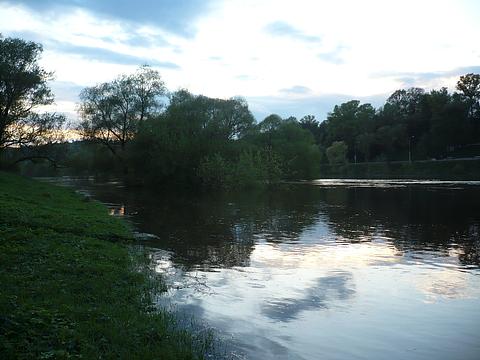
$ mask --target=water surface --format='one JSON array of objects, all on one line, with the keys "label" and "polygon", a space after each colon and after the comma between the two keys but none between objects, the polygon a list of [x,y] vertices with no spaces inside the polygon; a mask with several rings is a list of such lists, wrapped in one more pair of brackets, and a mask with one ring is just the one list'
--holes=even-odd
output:
[{"label": "water surface", "polygon": [[229,343],[234,358],[265,359],[480,359],[480,182],[404,181],[366,181],[320,180],[309,183],[289,184],[272,191],[244,192],[237,194],[202,194],[174,193],[160,189],[151,192],[127,190],[118,182],[95,181],[91,179],[62,178],[62,182],[88,192],[110,206],[112,214],[129,217],[140,231],[158,236],[144,242],[155,249],[153,256],[157,271],[165,274],[171,288],[161,301],[205,321]]}]

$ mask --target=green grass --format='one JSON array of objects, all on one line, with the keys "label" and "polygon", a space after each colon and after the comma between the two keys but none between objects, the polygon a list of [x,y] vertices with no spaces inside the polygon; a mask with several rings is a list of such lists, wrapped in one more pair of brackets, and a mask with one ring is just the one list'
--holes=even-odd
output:
[{"label": "green grass", "polygon": [[152,304],[153,295],[161,291],[162,283],[149,268],[146,255],[129,244],[131,240],[131,231],[128,225],[120,219],[109,216],[105,207],[94,201],[89,201],[71,190],[0,172],[0,359],[201,359],[211,345],[211,337],[193,332],[178,325],[177,318],[168,312],[156,309]]}]

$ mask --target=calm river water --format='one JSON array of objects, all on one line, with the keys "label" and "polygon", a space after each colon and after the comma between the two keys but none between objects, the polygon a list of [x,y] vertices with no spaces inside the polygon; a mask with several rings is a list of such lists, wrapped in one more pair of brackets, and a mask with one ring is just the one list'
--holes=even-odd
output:
[{"label": "calm river water", "polygon": [[86,191],[110,206],[112,214],[129,217],[140,232],[157,235],[143,242],[154,249],[153,256],[158,271],[164,273],[171,288],[162,301],[205,322],[230,344],[235,359],[480,359],[480,183],[349,181],[318,181],[288,185],[272,191],[244,192],[233,195],[217,194],[197,195],[166,192],[161,189],[151,192],[126,190],[118,182],[103,182],[86,179],[63,178],[59,181]]}]

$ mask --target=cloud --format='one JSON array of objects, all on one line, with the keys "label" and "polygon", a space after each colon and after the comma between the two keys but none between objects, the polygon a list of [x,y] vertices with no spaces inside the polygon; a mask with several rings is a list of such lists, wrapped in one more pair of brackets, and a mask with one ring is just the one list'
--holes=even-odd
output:
[{"label": "cloud", "polygon": [[327,52],[323,52],[318,54],[317,57],[326,62],[338,65],[342,64],[345,62],[342,56],[341,55],[342,52],[345,48],[343,46],[339,46],[334,49],[334,50]]},{"label": "cloud", "polygon": [[[446,86],[452,90],[459,75],[480,70],[471,64],[479,64],[479,50],[471,45],[478,39],[480,28],[474,10],[457,4],[454,0],[439,3],[432,0],[421,3],[407,0],[394,6],[375,1],[321,2],[302,0],[295,2],[269,0],[261,1],[179,0],[140,0],[135,3],[125,0],[0,0],[0,31],[6,36],[18,33],[31,34],[22,37],[42,43],[45,49],[41,62],[46,69],[55,71],[58,80],[89,86],[97,82],[109,81],[120,74],[131,72],[136,65],[146,62],[160,67],[169,88],[186,88],[206,96],[228,98],[238,94],[246,96],[257,118],[276,112],[283,116],[313,114],[320,120],[337,104],[353,99],[371,102],[374,106],[382,104],[387,95],[402,87],[421,86],[428,89]],[[63,49],[55,42],[72,44]],[[405,17],[413,26],[404,27]],[[435,4],[435,16],[428,16]],[[457,73],[450,73],[448,69],[456,69]],[[343,14],[340,18],[331,14]],[[416,12],[410,11],[414,4]]]},{"label": "cloud", "polygon": [[39,43],[43,45],[44,45],[45,41],[44,37],[40,34],[36,32],[28,30],[24,30],[26,31],[9,31],[8,33],[4,33],[1,35],[5,37],[20,38],[29,41],[31,41]]},{"label": "cloud", "polygon": [[309,88],[304,86],[298,85],[288,88],[280,89],[279,91],[282,93],[287,94],[302,95],[311,93],[313,91]]},{"label": "cloud", "polygon": [[243,74],[235,76],[236,79],[246,81],[250,80],[254,80],[257,79],[253,76],[245,74]]},{"label": "cloud", "polygon": [[436,82],[452,77],[459,77],[468,73],[480,73],[480,66],[469,66],[465,67],[459,67],[449,70],[445,71],[427,72],[384,72],[371,74],[373,78],[393,78],[397,81],[401,83],[401,87],[421,87],[426,85],[431,82]]},{"label": "cloud", "polygon": [[79,8],[95,14],[136,23],[147,23],[152,24],[165,30],[182,36],[191,37],[194,33],[194,29],[193,25],[198,17],[209,11],[211,2],[206,0],[164,0],[160,1],[142,0],[138,0],[134,3],[128,0],[42,0],[18,0],[14,1],[6,1],[13,5],[24,5],[38,12],[49,13],[66,10],[64,8]]},{"label": "cloud", "polygon": [[[129,37],[126,41],[123,41],[124,44],[137,47],[142,47],[163,46],[171,46],[171,44],[167,41],[160,35],[149,35],[136,33],[132,31]],[[108,41],[111,39],[107,38],[104,40]]]},{"label": "cloud", "polygon": [[300,118],[308,114],[312,114],[320,121],[325,120],[328,113],[332,111],[334,106],[355,99],[359,100],[363,103],[370,103],[375,107],[382,106],[389,94],[380,94],[369,96],[360,97],[342,94],[335,94],[313,95],[299,97],[290,95],[274,96],[246,96],[250,109],[258,121],[262,120],[267,116],[273,113],[279,114],[282,118],[286,118],[290,116],[294,116]]},{"label": "cloud", "polygon": [[165,62],[159,61],[153,58],[137,56],[135,55],[127,54],[103,48],[86,46],[81,46],[64,43],[57,43],[54,49],[65,54],[69,54],[78,55],[89,60],[95,60],[103,62],[127,65],[139,65],[147,64],[152,66],[170,69],[179,69],[180,66],[171,62]]},{"label": "cloud", "polygon": [[317,36],[308,35],[296,28],[292,26],[285,22],[280,21],[276,21],[269,24],[264,28],[266,32],[273,36],[284,37],[289,37],[293,39],[308,42],[320,42],[321,38]]},{"label": "cloud", "polygon": [[84,87],[78,84],[72,82],[66,81],[54,81],[49,85],[55,95],[55,101],[60,102],[66,102],[68,101],[74,103],[78,101],[78,96]]}]

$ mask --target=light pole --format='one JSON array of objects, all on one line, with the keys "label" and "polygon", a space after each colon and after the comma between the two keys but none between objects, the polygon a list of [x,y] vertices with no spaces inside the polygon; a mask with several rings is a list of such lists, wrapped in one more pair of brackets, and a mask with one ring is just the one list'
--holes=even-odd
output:
[{"label": "light pole", "polygon": [[409,139],[408,145],[409,145],[408,151],[409,153],[408,155],[409,159],[409,163],[413,162],[412,161],[411,152],[411,142],[413,138],[414,140],[414,136],[410,136]]}]

